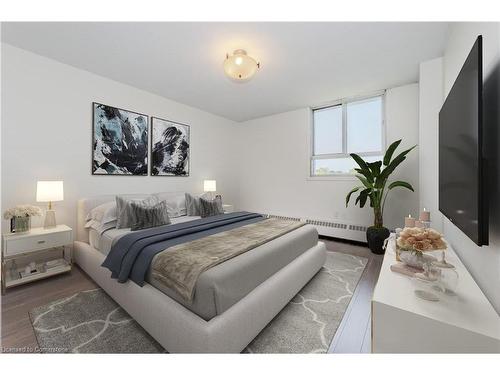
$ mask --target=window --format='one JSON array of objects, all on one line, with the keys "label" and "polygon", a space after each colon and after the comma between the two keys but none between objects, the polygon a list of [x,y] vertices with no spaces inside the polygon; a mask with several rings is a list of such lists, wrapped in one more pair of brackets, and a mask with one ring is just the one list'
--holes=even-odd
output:
[{"label": "window", "polygon": [[313,128],[311,166],[311,176],[324,176],[344,174],[351,174],[357,165],[349,155],[351,153],[356,153],[368,161],[374,161],[381,160],[383,154],[385,140],[384,121],[384,94],[368,97],[368,98],[353,100],[343,100],[336,104],[326,107],[312,109]]}]

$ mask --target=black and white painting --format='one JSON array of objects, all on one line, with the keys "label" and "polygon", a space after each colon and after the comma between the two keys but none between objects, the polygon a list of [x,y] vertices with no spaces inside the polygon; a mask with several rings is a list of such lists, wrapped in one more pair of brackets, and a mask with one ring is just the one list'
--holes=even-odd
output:
[{"label": "black and white painting", "polygon": [[147,175],[148,169],[148,116],[133,112],[93,102],[93,153],[92,174],[97,175]]},{"label": "black and white painting", "polygon": [[189,176],[189,171],[190,131],[188,125],[178,123],[154,117],[153,116],[152,121],[151,141],[152,147],[151,176]]}]

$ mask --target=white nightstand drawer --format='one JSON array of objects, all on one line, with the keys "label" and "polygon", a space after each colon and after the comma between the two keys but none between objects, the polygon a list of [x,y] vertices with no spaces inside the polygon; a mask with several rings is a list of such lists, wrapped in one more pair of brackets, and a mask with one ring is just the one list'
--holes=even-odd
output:
[{"label": "white nightstand drawer", "polygon": [[7,241],[4,242],[4,252],[5,256],[9,256],[22,253],[26,253],[70,244],[72,241],[72,231],[66,231],[64,232],[51,233],[50,235],[37,235],[18,238],[17,239],[12,237]]}]

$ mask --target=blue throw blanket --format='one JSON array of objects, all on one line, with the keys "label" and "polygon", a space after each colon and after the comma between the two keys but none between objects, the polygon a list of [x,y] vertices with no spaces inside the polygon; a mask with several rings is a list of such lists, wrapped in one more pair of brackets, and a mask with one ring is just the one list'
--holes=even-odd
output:
[{"label": "blue throw blanket", "polygon": [[130,233],[118,239],[113,245],[102,266],[108,268],[112,273],[112,278],[116,278],[120,282],[125,282],[129,279],[143,287],[148,270],[155,255],[173,246],[194,240],[217,233],[260,221],[264,219],[263,215],[246,212],[236,212],[228,214],[213,216],[178,224],[166,225]]}]

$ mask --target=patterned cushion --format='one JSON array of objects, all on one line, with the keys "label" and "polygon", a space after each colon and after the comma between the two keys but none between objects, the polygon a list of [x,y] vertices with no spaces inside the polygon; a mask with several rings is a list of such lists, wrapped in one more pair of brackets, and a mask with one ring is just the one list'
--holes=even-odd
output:
[{"label": "patterned cushion", "polygon": [[144,200],[144,196],[116,196],[116,200],[117,220],[116,228],[118,229],[131,227],[132,221],[132,209],[130,205],[131,202],[140,202],[145,205],[152,206],[158,203],[158,198],[154,196],[147,196]]},{"label": "patterned cushion", "polygon": [[208,200],[204,198],[200,198],[200,216],[202,217],[206,217],[218,215],[225,213],[223,211],[222,201],[220,197],[216,197],[216,198],[212,200]]},{"label": "patterned cushion", "polygon": [[198,197],[187,193],[185,195],[185,200],[187,215],[190,216],[201,216],[200,201],[200,199],[206,196],[205,193]]},{"label": "patterned cushion", "polygon": [[130,205],[132,212],[132,220],[131,229],[132,231],[154,227],[164,225],[170,224],[170,219],[168,213],[167,205],[165,201],[160,202],[153,206],[151,206],[142,202],[137,202],[131,201]]}]

